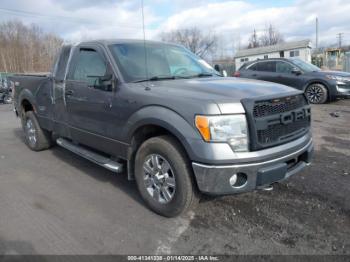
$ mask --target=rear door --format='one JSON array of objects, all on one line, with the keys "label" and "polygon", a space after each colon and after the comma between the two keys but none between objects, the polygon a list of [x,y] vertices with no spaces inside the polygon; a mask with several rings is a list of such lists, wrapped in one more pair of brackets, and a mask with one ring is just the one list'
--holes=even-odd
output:
[{"label": "rear door", "polygon": [[257,63],[256,74],[256,79],[261,80],[273,82],[276,82],[276,61],[262,61]]}]

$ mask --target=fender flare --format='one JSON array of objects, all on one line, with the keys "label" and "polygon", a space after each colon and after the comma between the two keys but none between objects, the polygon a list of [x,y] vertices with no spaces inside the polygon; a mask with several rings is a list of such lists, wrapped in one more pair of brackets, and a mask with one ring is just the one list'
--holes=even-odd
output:
[{"label": "fender flare", "polygon": [[304,85],[302,89],[304,93],[306,89],[309,85],[310,85],[314,83],[319,83],[325,85],[329,91],[329,88],[328,83],[325,83],[327,82],[321,79],[312,79],[308,81],[304,84]]},{"label": "fender flare", "polygon": [[17,109],[19,114],[21,114],[22,106],[22,104],[24,100],[28,100],[29,102],[33,107],[34,111],[36,110],[37,104],[36,104],[34,95],[27,89],[23,89],[25,90],[22,90],[18,97],[18,103],[19,101],[18,107]]},{"label": "fender flare", "polygon": [[150,125],[154,125],[159,126],[165,129],[175,136],[180,142],[185,149],[190,159],[193,154],[192,149],[188,140],[195,139],[201,139],[199,134],[190,123],[184,119],[181,115],[174,111],[168,108],[161,106],[148,106],[142,108],[133,114],[129,119],[126,126],[123,129],[123,140],[130,143],[134,134],[136,130],[143,126]]}]

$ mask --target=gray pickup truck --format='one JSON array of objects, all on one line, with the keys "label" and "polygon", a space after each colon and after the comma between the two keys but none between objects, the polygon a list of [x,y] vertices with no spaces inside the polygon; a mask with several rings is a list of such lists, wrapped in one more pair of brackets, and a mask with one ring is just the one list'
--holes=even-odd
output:
[{"label": "gray pickup truck", "polygon": [[313,144],[310,132],[310,107],[303,93],[287,86],[266,82],[223,77],[204,61],[181,46],[160,42],[127,40],[85,42],[63,47],[51,73],[39,75],[16,75],[11,78],[14,89],[14,101],[16,114],[20,117],[25,135],[26,144],[34,151],[46,150],[55,143],[115,173],[125,173],[130,180],[135,179],[140,193],[146,204],[156,213],[169,217],[173,217],[191,208],[199,200],[201,193],[215,195],[235,194],[269,187],[273,183],[283,180],[299,172],[310,163],[313,150]]}]

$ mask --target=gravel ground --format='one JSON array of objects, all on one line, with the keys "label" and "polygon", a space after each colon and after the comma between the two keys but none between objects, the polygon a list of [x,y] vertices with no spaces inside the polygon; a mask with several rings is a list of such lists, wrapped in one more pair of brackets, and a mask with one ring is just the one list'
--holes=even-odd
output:
[{"label": "gravel ground", "polygon": [[124,175],[115,175],[59,147],[37,153],[30,151],[23,143],[23,137],[19,122],[14,116],[9,105],[0,105],[0,254],[193,254],[350,254],[350,100],[343,100],[330,104],[313,106],[312,110],[314,139],[316,148],[313,164],[302,173],[281,184],[275,185],[272,192],[261,191],[219,198],[204,198],[196,210],[179,218],[167,219],[156,215],[146,208],[138,194],[134,183],[128,181]]}]

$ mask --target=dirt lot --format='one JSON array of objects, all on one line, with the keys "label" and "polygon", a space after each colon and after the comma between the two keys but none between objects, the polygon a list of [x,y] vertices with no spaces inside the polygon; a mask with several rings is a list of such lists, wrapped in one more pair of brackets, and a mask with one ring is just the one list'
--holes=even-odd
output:
[{"label": "dirt lot", "polygon": [[8,105],[0,105],[0,254],[161,254],[165,253],[182,254],[350,254],[350,100],[343,100],[335,103],[313,107],[313,130],[316,149],[313,164],[306,171],[290,179],[287,183],[276,185],[271,192],[262,191],[214,199],[204,198],[196,211],[179,218],[166,219],[152,213],[145,207],[136,190],[135,183],[127,181],[125,176],[117,176],[59,147],[39,153],[32,152],[23,143],[23,137],[19,123]]}]

